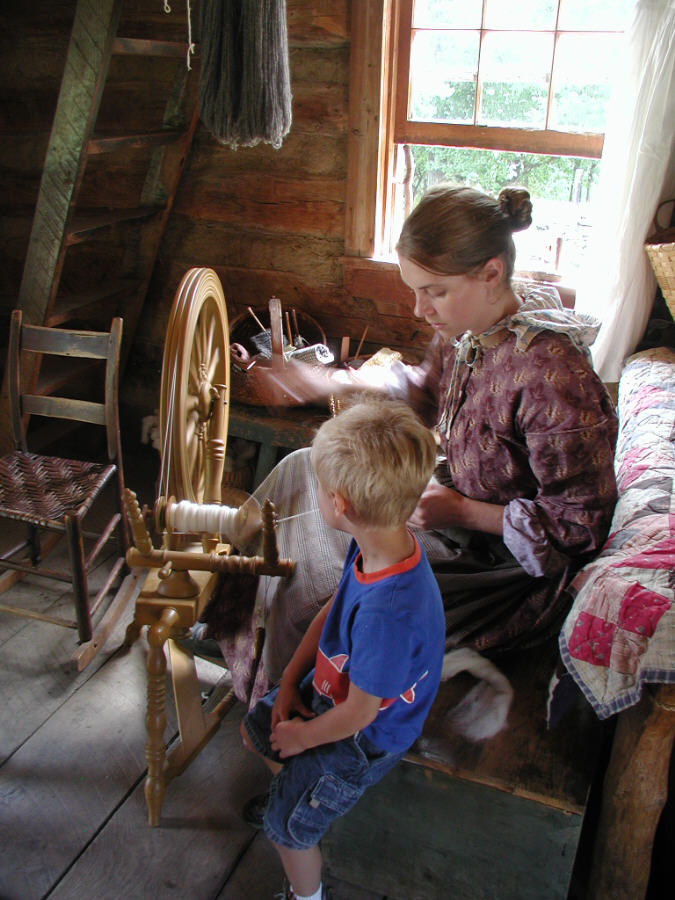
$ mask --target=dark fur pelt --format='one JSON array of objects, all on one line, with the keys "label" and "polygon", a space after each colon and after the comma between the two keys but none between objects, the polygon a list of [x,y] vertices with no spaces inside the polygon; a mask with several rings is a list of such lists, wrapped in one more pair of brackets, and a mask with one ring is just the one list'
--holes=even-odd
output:
[{"label": "dark fur pelt", "polygon": [[221,573],[218,578],[216,586],[212,595],[198,620],[208,626],[204,636],[218,640],[234,636],[251,618],[254,608],[258,579],[258,575]]}]

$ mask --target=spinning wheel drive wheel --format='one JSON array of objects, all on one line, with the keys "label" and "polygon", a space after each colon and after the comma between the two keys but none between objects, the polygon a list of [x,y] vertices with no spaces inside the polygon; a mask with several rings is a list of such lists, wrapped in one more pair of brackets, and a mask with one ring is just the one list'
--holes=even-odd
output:
[{"label": "spinning wheel drive wheel", "polygon": [[215,272],[207,268],[192,268],[185,274],[176,293],[169,320],[162,364],[159,420],[162,456],[160,493],[196,503],[220,501],[220,497],[205,496],[211,481],[207,468],[220,464],[219,487],[227,433],[230,385],[228,316],[221,283]]}]

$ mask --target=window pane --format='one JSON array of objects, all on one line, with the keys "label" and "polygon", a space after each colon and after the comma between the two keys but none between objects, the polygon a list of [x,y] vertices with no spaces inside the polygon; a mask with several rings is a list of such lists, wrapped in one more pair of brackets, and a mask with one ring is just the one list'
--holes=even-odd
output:
[{"label": "window pane", "polygon": [[522,270],[555,272],[556,256],[559,260],[558,272],[566,282],[573,283],[583,261],[590,231],[589,210],[593,192],[597,183],[600,161],[595,160],[516,153],[423,146],[411,146],[415,167],[413,182],[413,203],[417,203],[426,189],[442,181],[468,185],[496,196],[505,185],[521,185],[530,192],[533,204],[533,224],[527,230],[514,235],[517,249],[516,267]]},{"label": "window pane", "polygon": [[548,91],[548,83],[553,42],[552,34],[507,33],[490,33],[485,35],[481,55],[481,99],[477,123],[483,125],[545,128]]},{"label": "window pane", "polygon": [[419,28],[430,27],[459,28],[481,28],[482,0],[415,0],[413,11],[413,27]]},{"label": "window pane", "polygon": [[516,3],[506,3],[502,0],[487,0],[485,27],[494,29],[496,28],[509,30],[520,29],[554,29],[556,21],[557,0],[520,0]]},{"label": "window pane", "polygon": [[409,119],[425,121],[441,121],[464,124],[473,123],[474,116],[476,72],[478,60],[479,32],[414,32],[411,50],[410,78],[410,98]]},{"label": "window pane", "polygon": [[624,30],[628,12],[636,0],[561,0],[559,23],[558,28],[568,30],[575,29]]},{"label": "window pane", "polygon": [[567,34],[559,36],[553,72],[553,101],[549,126],[557,130],[601,133],[605,131],[608,103],[611,92],[611,78],[621,43],[621,35],[591,35]]}]

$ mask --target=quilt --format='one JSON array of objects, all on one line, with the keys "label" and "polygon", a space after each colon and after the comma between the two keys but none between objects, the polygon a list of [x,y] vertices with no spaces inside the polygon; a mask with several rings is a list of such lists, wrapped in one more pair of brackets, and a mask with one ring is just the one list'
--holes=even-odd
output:
[{"label": "quilt", "polygon": [[618,400],[619,428],[615,465],[619,497],[607,542],[600,554],[577,575],[570,588],[574,600],[559,639],[563,663],[601,720],[639,701],[644,683],[675,682],[675,352],[663,347],[640,352],[627,360],[620,379]]}]

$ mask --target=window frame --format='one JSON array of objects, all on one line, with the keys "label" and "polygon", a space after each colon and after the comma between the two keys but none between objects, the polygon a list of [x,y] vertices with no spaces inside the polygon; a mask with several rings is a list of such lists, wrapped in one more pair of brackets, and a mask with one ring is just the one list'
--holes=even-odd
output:
[{"label": "window frame", "polygon": [[[440,146],[467,147],[478,149],[516,151],[554,155],[597,158],[602,156],[604,134],[564,132],[548,128],[540,129],[443,123],[408,120],[408,94],[411,42],[408,37],[411,33],[414,0],[397,0],[399,29],[398,34],[398,52],[393,140],[395,144],[432,144]],[[556,29],[543,29],[554,34],[554,42],[549,79],[550,87],[558,37],[569,32]],[[481,41],[484,35],[499,30],[480,27]]]},{"label": "window frame", "polygon": [[360,258],[359,270],[366,258],[378,264],[391,264],[391,258],[378,255],[389,242],[393,204],[391,195],[396,189],[394,174],[396,144],[425,144],[596,158],[602,155],[604,135],[496,127],[407,121],[407,104],[410,43],[408,39],[412,17],[413,0],[353,0],[351,7],[350,90],[349,108],[345,232],[345,263],[348,268],[354,268],[349,259]]}]

